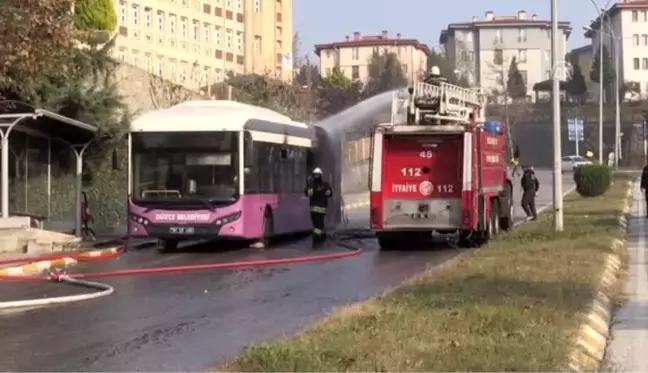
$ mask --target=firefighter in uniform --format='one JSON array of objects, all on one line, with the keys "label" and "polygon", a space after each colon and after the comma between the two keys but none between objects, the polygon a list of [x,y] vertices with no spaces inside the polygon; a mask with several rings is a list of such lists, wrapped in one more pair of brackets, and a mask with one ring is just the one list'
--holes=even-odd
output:
[{"label": "firefighter in uniform", "polygon": [[528,166],[524,171],[523,175],[521,179],[521,186],[523,191],[522,200],[522,207],[526,214],[528,219],[533,220],[537,220],[537,215],[535,203],[535,199],[539,188],[539,182],[536,176],[532,166]]},{"label": "firefighter in uniform", "polygon": [[309,178],[305,193],[309,197],[310,203],[310,212],[313,229],[312,235],[313,243],[313,247],[319,246],[325,242],[326,238],[324,228],[328,202],[328,200],[332,195],[332,190],[330,186],[322,177],[322,171],[319,167],[314,169],[310,178]]}]

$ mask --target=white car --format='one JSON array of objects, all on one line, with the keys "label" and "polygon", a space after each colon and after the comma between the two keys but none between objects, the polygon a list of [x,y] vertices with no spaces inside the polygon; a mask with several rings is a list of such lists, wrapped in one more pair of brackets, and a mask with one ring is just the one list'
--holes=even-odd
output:
[{"label": "white car", "polygon": [[562,158],[562,172],[572,172],[578,167],[585,164],[592,164],[592,162],[586,158],[582,156],[576,155],[570,155]]}]

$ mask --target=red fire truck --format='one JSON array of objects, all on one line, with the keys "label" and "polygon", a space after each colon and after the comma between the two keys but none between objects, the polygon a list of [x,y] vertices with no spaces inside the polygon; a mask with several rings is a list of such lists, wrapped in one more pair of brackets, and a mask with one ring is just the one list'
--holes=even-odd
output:
[{"label": "red fire truck", "polygon": [[394,93],[391,123],[379,125],[373,136],[370,172],[370,226],[377,236],[381,248],[406,248],[420,245],[436,234],[441,234],[461,246],[471,246],[484,244],[501,230],[512,229],[513,205],[513,188],[508,173],[506,128],[502,123],[484,120],[486,97],[477,91],[439,81],[432,84],[417,82],[405,92]]}]

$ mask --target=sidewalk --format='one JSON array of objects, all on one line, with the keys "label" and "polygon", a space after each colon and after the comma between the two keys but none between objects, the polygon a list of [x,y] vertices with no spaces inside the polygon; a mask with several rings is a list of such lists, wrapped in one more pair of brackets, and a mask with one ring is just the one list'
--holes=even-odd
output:
[{"label": "sidewalk", "polygon": [[609,369],[616,372],[648,372],[648,360],[646,356],[648,341],[648,268],[646,248],[646,233],[648,233],[648,221],[643,196],[637,183],[634,189],[634,205],[630,211],[628,219],[629,225],[628,229],[627,244],[629,256],[628,261],[628,276],[625,291],[627,295],[627,303],[613,316],[612,331],[612,339],[608,347],[608,355]]}]

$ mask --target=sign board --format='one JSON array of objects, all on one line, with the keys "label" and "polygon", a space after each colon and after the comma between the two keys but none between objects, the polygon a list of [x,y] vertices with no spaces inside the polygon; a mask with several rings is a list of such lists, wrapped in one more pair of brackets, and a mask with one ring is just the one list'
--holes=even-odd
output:
[{"label": "sign board", "polygon": [[576,118],[568,119],[568,141],[584,141],[584,120]]},{"label": "sign board", "polygon": [[577,118],[568,119],[568,140],[575,142],[575,147],[576,155],[579,155],[579,143],[584,141],[584,120]]}]

